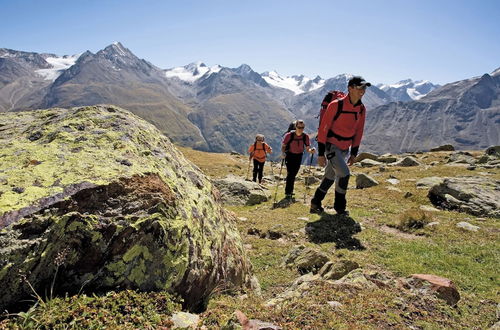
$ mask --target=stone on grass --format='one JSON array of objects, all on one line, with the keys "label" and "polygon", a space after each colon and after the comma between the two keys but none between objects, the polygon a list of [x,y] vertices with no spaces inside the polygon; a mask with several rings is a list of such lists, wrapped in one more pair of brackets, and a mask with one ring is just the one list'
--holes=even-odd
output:
[{"label": "stone on grass", "polygon": [[335,281],[335,283],[340,284],[347,284],[366,289],[376,288],[377,286],[372,282],[367,279],[364,274],[362,269],[358,268],[353,270],[346,275],[344,276],[340,279]]},{"label": "stone on grass", "polygon": [[287,255],[284,260],[284,265],[288,267],[295,268],[302,274],[309,272],[317,272],[325,263],[329,261],[328,256],[322,252],[314,249],[308,248],[302,245],[294,247]]},{"label": "stone on grass", "polygon": [[463,221],[456,224],[456,227],[469,231],[477,232],[480,228],[479,226],[476,226],[464,221]]},{"label": "stone on grass", "polygon": [[410,156],[406,156],[408,157],[405,157],[399,161],[395,163],[393,163],[390,165],[406,167],[419,166],[421,165],[421,163],[417,161],[414,157]]},{"label": "stone on grass", "polygon": [[455,151],[455,148],[450,144],[446,144],[438,147],[432,148],[430,150],[431,152],[444,151]]},{"label": "stone on grass", "polygon": [[424,177],[426,178],[419,179],[416,183],[416,188],[419,189],[428,189],[435,185],[441,184],[444,180],[446,178],[440,177]]},{"label": "stone on grass", "polygon": [[382,164],[383,163],[370,159],[365,159],[358,163],[360,163],[361,167],[372,167],[381,166]]},{"label": "stone on grass", "polygon": [[378,156],[374,154],[366,152],[363,152],[358,155],[357,156],[355,159],[356,162],[360,162],[367,159],[371,160],[376,161],[378,160]]},{"label": "stone on grass", "polygon": [[171,318],[171,319],[174,324],[172,328],[175,329],[184,329],[188,328],[192,329],[196,329],[200,320],[199,315],[185,312],[178,312],[174,314],[173,314]]},{"label": "stone on grass", "polygon": [[425,293],[431,292],[439,298],[444,300],[450,305],[455,306],[460,299],[460,295],[456,287],[452,281],[446,278],[434,275],[428,274],[412,274],[411,279],[409,283],[414,291]]},{"label": "stone on grass", "polygon": [[215,186],[219,189],[222,202],[228,205],[256,205],[268,201],[270,196],[269,192],[256,182],[246,180],[240,177],[232,175],[230,175],[225,178],[214,180]]},{"label": "stone on grass", "polygon": [[379,184],[376,180],[369,176],[363,173],[361,173],[356,176],[356,188],[358,189],[362,189],[371,187],[379,185]]},{"label": "stone on grass", "polygon": [[500,180],[481,177],[455,177],[453,178],[447,178],[440,184],[434,186],[429,190],[428,197],[433,204],[441,208],[465,212],[477,216],[500,217]]},{"label": "stone on grass", "polygon": [[329,280],[337,280],[343,277],[353,270],[359,268],[359,264],[355,262],[348,260],[335,261],[335,262],[331,261],[327,262],[320,270],[318,273],[322,278]]}]

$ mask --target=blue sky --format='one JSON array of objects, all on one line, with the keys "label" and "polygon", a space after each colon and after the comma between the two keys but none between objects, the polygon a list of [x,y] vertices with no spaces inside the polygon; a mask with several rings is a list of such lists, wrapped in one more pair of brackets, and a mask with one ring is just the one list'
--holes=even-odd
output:
[{"label": "blue sky", "polygon": [[231,0],[197,1],[193,0],[165,1],[90,0],[80,1],[0,0],[0,48],[71,55],[88,50],[95,52],[118,40],[137,55],[164,69],[183,65],[200,60],[209,65],[236,67],[245,62],[258,72],[276,70],[283,76],[299,74],[329,78],[342,73],[362,74],[368,81],[376,83],[393,83],[405,78],[423,79],[442,84],[488,73],[500,67],[500,1],[492,0],[465,1],[459,0],[408,1],[402,0],[315,1]]}]

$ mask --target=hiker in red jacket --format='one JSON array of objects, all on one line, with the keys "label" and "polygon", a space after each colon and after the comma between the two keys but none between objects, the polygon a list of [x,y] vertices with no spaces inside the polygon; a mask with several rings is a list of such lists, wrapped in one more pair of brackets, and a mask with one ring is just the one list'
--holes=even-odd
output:
[{"label": "hiker in red jacket", "polygon": [[258,176],[259,183],[262,183],[263,171],[264,166],[266,159],[266,153],[272,153],[272,148],[268,144],[264,142],[265,137],[261,134],[257,134],[254,143],[249,147],[248,151],[250,154],[250,159],[253,159],[254,166],[253,169],[253,181],[256,182]]},{"label": "hiker in red jacket", "polygon": [[303,152],[306,150],[311,154],[315,152],[315,149],[310,147],[310,140],[308,135],[304,133],[305,124],[303,120],[295,120],[295,129],[285,134],[282,144],[282,158],[284,158],[286,163],[287,173],[285,191],[285,199],[294,202],[293,194],[295,178],[301,166]]},{"label": "hiker in red jacket", "polygon": [[[314,213],[321,214],[324,210],[322,206],[322,201],[327,193],[328,189],[335,183],[335,195],[334,208],[337,213],[341,215],[348,215],[348,211],[346,211],[346,195],[350,173],[348,166],[352,165],[357,155],[362,137],[365,122],[366,110],[361,100],[366,90],[371,84],[359,76],[353,76],[348,83],[348,95],[343,98],[332,101],[328,106],[326,111],[320,123],[317,139],[318,141],[318,164],[324,167],[326,164],[325,174],[311,201],[310,213]],[[346,158],[349,152],[349,157],[346,164]]]}]

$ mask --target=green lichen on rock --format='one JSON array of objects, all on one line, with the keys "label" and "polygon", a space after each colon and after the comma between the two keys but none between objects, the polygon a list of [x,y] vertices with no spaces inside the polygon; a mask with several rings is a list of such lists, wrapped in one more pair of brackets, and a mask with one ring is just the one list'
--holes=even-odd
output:
[{"label": "green lichen on rock", "polygon": [[[146,290],[166,290],[180,295],[188,307],[195,309],[202,305],[215,287],[242,288],[250,284],[250,265],[244,253],[239,235],[231,218],[221,206],[209,180],[173,146],[171,142],[153,126],[125,110],[112,106],[93,106],[68,109],[53,109],[28,112],[0,114],[0,143],[3,147],[0,152],[0,254],[5,257],[0,262],[0,274],[7,290],[0,300],[0,308],[11,306],[30,295],[29,283],[41,293],[47,289],[57,271],[56,292],[76,292],[83,288],[88,291],[127,288]],[[19,274],[26,278],[20,282]]]}]

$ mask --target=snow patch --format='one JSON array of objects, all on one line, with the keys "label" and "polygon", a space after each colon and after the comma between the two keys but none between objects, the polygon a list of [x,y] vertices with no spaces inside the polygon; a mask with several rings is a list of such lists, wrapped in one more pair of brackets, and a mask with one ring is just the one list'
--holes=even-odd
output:
[{"label": "snow patch", "polygon": [[44,80],[49,80],[54,81],[61,75],[63,71],[74,65],[77,60],[81,54],[76,55],[59,57],[49,57],[45,59],[53,68],[35,70],[35,72],[44,77]]},{"label": "snow patch", "polygon": [[204,76],[219,72],[222,68],[219,64],[211,67],[206,66],[203,62],[196,62],[185,66],[168,69],[164,71],[167,78],[173,78],[175,77],[183,81],[192,83]]},{"label": "snow patch", "polygon": [[298,76],[286,77],[281,77],[275,70],[270,72],[265,72],[261,74],[262,78],[269,84],[277,87],[287,89],[292,91],[296,95],[300,94],[320,88],[325,84],[325,80],[318,77],[314,80],[309,78],[302,75]]}]

